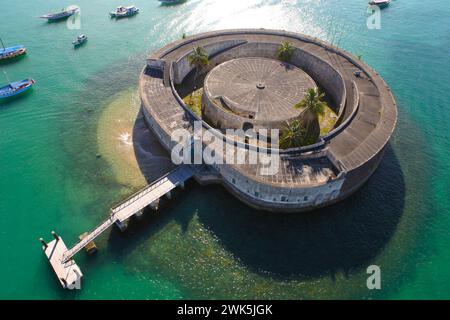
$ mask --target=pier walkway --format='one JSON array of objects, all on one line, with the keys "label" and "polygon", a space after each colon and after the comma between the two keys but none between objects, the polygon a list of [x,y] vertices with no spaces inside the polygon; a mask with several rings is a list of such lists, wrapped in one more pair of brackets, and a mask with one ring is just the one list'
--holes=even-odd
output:
[{"label": "pier walkway", "polygon": [[160,178],[158,180],[139,191],[111,209],[111,213],[109,217],[80,241],[70,249],[62,253],[60,263],[64,265],[76,254],[115,223],[119,226],[135,214],[141,213],[144,208],[159,200],[164,195],[170,195],[170,191],[180,185],[183,186],[185,181],[192,177],[194,173],[192,168],[187,165],[179,167]]}]

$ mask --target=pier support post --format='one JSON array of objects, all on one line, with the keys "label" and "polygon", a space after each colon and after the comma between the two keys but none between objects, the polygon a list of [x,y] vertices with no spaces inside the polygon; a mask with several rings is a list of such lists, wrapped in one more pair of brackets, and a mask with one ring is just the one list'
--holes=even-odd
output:
[{"label": "pier support post", "polygon": [[118,220],[115,223],[117,227],[118,227],[121,232],[124,232],[127,228],[128,224],[127,226],[127,222],[122,222]]},{"label": "pier support post", "polygon": [[159,206],[159,199],[157,200],[153,201],[155,202],[150,203],[149,207],[153,210],[156,210],[154,211],[158,210]]},{"label": "pier support post", "polygon": [[185,188],[185,182],[181,182],[179,185],[180,188],[184,190]]},{"label": "pier support post", "polygon": [[172,196],[171,191],[169,191],[165,194],[167,198],[168,199],[170,199],[168,200],[172,199]]},{"label": "pier support post", "polygon": [[140,210],[139,211],[135,213],[136,218],[141,219],[143,215],[143,211],[144,209]]}]

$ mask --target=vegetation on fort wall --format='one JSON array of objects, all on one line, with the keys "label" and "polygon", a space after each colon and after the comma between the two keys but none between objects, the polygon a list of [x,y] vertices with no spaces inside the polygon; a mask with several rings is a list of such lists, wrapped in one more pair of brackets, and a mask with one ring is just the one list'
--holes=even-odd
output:
[{"label": "vegetation on fort wall", "polygon": [[281,42],[277,51],[277,55],[279,60],[286,62],[290,62],[291,59],[295,49],[291,43],[287,41],[282,41],[284,42]]},{"label": "vegetation on fort wall", "polygon": [[281,129],[280,140],[280,148],[292,148],[305,146],[316,143],[319,139],[319,137],[328,133],[333,127],[336,121],[336,115],[324,100],[325,94],[316,89],[311,88],[306,93],[304,99],[294,106],[294,108],[304,110],[299,118],[299,119],[286,123],[284,127]]},{"label": "vegetation on fort wall", "polygon": [[183,100],[190,109],[201,119],[202,117],[202,104],[203,88],[200,88],[184,98]]}]

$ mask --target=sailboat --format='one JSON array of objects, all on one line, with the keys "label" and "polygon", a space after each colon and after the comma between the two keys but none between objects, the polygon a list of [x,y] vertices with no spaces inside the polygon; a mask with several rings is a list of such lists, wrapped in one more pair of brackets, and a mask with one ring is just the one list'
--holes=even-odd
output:
[{"label": "sailboat", "polygon": [[39,18],[46,19],[49,21],[56,21],[66,19],[71,16],[79,12],[79,8],[67,9],[63,8],[60,12],[50,13],[48,13],[39,17]]},{"label": "sailboat", "polygon": [[28,90],[32,88],[36,81],[30,78],[14,82],[11,82],[8,77],[5,71],[4,73],[6,78],[9,84],[0,88],[0,99],[3,99],[15,96]]},{"label": "sailboat", "polygon": [[26,53],[26,49],[23,45],[19,45],[11,47],[5,47],[3,42],[1,38],[0,40],[2,47],[1,49],[0,47],[0,61],[2,61],[16,57],[17,57]]}]

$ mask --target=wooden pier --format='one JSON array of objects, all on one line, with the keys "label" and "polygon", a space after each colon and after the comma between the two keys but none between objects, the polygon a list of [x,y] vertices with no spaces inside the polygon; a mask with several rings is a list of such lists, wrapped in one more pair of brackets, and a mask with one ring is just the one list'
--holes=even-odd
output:
[{"label": "wooden pier", "polygon": [[73,259],[73,256],[90,244],[108,228],[115,224],[122,230],[126,228],[126,221],[133,216],[142,214],[143,209],[148,206],[157,203],[161,197],[165,195],[170,198],[170,192],[178,186],[184,186],[185,182],[194,175],[193,169],[187,165],[183,165],[163,176],[153,183],[126,199],[116,206],[112,208],[109,217],[92,231],[85,236],[69,250],[60,237],[54,233],[55,240],[47,244],[41,239],[44,251],[63,288],[73,289],[83,275]]}]

